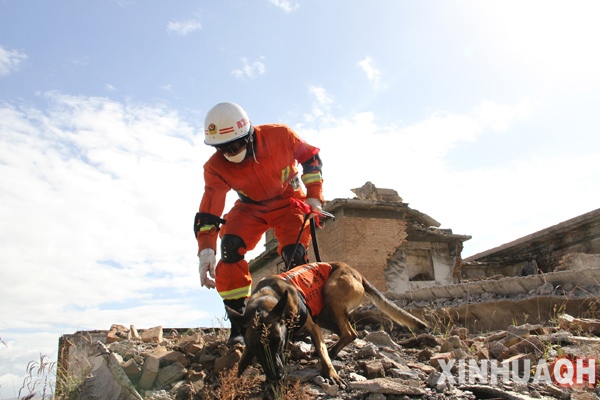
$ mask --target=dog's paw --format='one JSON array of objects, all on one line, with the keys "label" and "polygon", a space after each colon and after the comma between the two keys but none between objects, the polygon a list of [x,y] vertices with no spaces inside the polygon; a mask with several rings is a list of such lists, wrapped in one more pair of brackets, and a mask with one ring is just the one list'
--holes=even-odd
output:
[{"label": "dog's paw", "polygon": [[335,376],[330,376],[330,378],[328,380],[332,381],[333,384],[338,386],[341,390],[349,390],[350,388],[350,386],[344,379],[340,378],[336,373]]}]

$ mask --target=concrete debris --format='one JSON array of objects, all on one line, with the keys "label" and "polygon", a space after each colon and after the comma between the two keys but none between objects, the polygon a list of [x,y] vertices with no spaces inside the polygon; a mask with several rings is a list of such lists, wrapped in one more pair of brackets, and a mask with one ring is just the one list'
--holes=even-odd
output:
[{"label": "concrete debris", "polygon": [[388,394],[401,395],[420,396],[425,394],[424,389],[405,385],[401,380],[397,380],[393,378],[378,378],[361,382],[354,382],[350,383],[351,388],[356,390],[365,391],[369,393],[375,393]]},{"label": "concrete debris", "polygon": [[[558,358],[596,357],[600,350],[600,338],[587,336],[600,321],[562,315],[551,325],[522,324],[499,331],[473,334],[463,327],[448,327],[448,332],[415,336],[397,327],[386,332],[357,325],[359,337],[345,348],[332,363],[348,386],[342,389],[320,374],[320,363],[311,347],[302,342],[293,342],[288,353],[286,379],[291,384],[298,382],[306,388],[306,394],[317,399],[376,399],[473,400],[483,398],[508,399],[598,399],[594,386],[559,387],[551,381],[536,381],[534,377],[543,361],[550,365]],[[240,361],[243,346],[226,347],[227,331],[191,329],[184,333],[158,332],[155,327],[150,334],[125,330],[114,324],[104,337],[119,338],[106,346],[98,342],[99,354],[92,359],[93,367],[81,390],[80,400],[138,400],[142,399],[169,400],[181,399],[196,400],[215,397],[228,372]],[[259,379],[251,394],[238,398],[271,399],[273,395],[260,366],[255,363],[245,372],[244,377]],[[482,363],[505,362],[510,371],[494,380],[491,370],[482,369]],[[323,332],[327,345],[331,345],[337,336]]]},{"label": "concrete debris", "polygon": [[393,342],[391,338],[387,332],[383,331],[373,332],[368,334],[364,339],[368,342],[372,343],[379,347],[397,347],[398,345],[397,343]]},{"label": "concrete debris", "polygon": [[158,327],[151,328],[145,331],[144,332],[141,337],[143,342],[149,343],[148,342],[158,343],[162,342],[163,334],[163,330],[162,326],[156,326]]},{"label": "concrete debris", "polygon": [[580,318],[576,318],[567,314],[559,316],[559,326],[563,329],[597,335],[600,335],[600,321],[592,319]]},{"label": "concrete debris", "polygon": [[92,371],[85,379],[79,395],[78,400],[142,400],[142,398],[136,390],[121,366],[119,360],[116,355],[110,352],[103,343],[97,341],[97,346],[100,353],[94,360],[94,365]]}]

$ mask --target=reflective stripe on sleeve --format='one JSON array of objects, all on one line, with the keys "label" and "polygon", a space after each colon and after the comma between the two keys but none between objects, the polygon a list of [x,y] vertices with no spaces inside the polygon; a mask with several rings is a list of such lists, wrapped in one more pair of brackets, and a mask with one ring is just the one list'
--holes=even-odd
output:
[{"label": "reflective stripe on sleeve", "polygon": [[322,177],[320,172],[315,172],[308,174],[302,175],[302,180],[305,185],[316,182],[318,182],[322,181]]}]

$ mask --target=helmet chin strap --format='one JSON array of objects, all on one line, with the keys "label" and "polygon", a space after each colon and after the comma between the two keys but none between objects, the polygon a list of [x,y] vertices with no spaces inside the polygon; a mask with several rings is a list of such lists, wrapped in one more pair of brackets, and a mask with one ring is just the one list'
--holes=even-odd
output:
[{"label": "helmet chin strap", "polygon": [[252,129],[251,135],[249,140],[250,144],[252,147],[252,149],[251,149],[253,157],[256,163],[259,164],[259,163],[256,158],[256,153],[254,141],[254,130]]}]

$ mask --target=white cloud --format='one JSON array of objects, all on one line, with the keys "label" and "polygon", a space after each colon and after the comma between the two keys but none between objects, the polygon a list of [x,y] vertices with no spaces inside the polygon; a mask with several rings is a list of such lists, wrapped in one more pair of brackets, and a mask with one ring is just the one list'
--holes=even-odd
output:
[{"label": "white cloud", "polygon": [[263,62],[265,58],[261,56],[258,60],[250,64],[246,58],[242,58],[241,60],[244,65],[241,69],[236,69],[231,72],[235,77],[239,79],[248,78],[254,78],[257,74],[260,75],[265,74],[266,70],[265,64]]},{"label": "white cloud", "polygon": [[169,22],[167,26],[167,31],[174,32],[183,36],[185,36],[190,33],[199,29],[201,29],[201,23],[197,21],[193,20],[187,20],[189,21]]},{"label": "white cloud", "polygon": [[166,91],[172,91],[172,85],[170,84],[166,84],[168,85],[164,85],[160,86],[160,88]]},{"label": "white cloud", "polygon": [[0,47],[0,75],[8,75],[10,72],[19,70],[19,66],[23,61],[27,59],[27,55],[16,50],[8,50],[1,46]]},{"label": "white cloud", "polygon": [[372,57],[368,57],[357,64],[366,72],[368,79],[373,87],[373,88],[378,89],[383,87],[381,80],[381,72],[375,67],[374,62],[371,58]]},{"label": "white cloud", "polygon": [[[213,151],[202,143],[203,137],[174,111],[162,106],[123,104],[103,98],[91,98],[50,93],[46,95],[50,106],[46,109],[0,104],[0,226],[0,291],[2,295],[0,329],[2,340],[13,343],[12,355],[14,374],[22,374],[33,353],[55,349],[59,335],[81,329],[108,329],[112,323],[133,324],[143,329],[161,324],[167,327],[207,325],[203,321],[223,311],[217,292],[200,289],[197,268],[197,245],[192,235],[191,222],[197,210],[203,189],[202,165]],[[47,335],[43,345],[26,342],[28,329]],[[0,362],[0,382],[7,383],[8,366]]]},{"label": "white cloud", "polygon": [[533,105],[529,99],[523,99],[516,106],[500,105],[490,101],[483,101],[478,110],[478,116],[483,122],[489,124],[494,129],[500,131],[508,128],[510,121],[515,120],[520,120],[528,117],[533,109]]},{"label": "white cloud", "polygon": [[295,2],[288,0],[269,0],[270,3],[280,8],[287,13],[293,12],[299,8],[299,4]]},{"label": "white cloud", "polygon": [[[438,112],[419,122],[410,125],[380,124],[374,112],[359,113],[349,118],[340,118],[322,108],[320,118],[311,118],[294,128],[306,141],[320,148],[324,166],[324,195],[327,200],[351,197],[350,188],[361,187],[367,180],[379,187],[395,189],[412,207],[428,214],[456,233],[472,235],[473,239],[465,243],[465,256],[479,252],[598,208],[596,199],[600,197],[600,184],[597,178],[600,174],[600,150],[592,155],[578,157],[558,154],[548,157],[534,154],[497,167],[465,168],[457,169],[448,157],[451,150],[465,143],[477,143],[484,135],[496,135],[499,129],[511,129],[515,121],[529,118],[533,109],[529,101],[524,100],[512,105],[503,105],[485,101],[471,113],[459,114]],[[560,182],[560,203],[570,207],[556,207],[555,195],[548,196],[548,187],[556,187],[556,182]],[[482,153],[501,150],[482,148]]]},{"label": "white cloud", "polygon": [[113,85],[109,84],[105,84],[105,89],[110,92],[116,92],[117,90]]},{"label": "white cloud", "polygon": [[315,99],[312,105],[312,109],[310,113],[304,115],[304,120],[309,123],[313,123],[318,120],[324,124],[328,121],[327,120],[332,118],[330,108],[333,103],[333,100],[327,92],[326,89],[320,86],[313,86],[315,85],[309,87],[309,92]]}]

